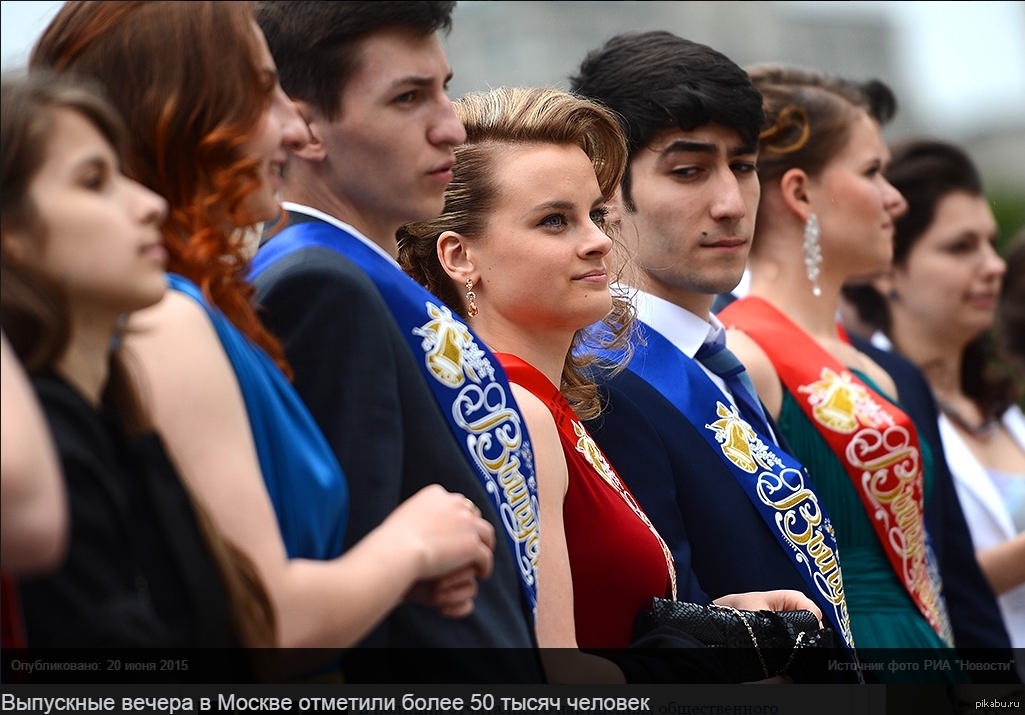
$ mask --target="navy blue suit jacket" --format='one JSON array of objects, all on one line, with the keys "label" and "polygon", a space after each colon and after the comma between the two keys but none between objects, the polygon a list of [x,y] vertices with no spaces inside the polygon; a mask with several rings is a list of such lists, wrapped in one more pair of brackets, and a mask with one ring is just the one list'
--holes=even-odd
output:
[{"label": "navy blue suit jacket", "polygon": [[[372,280],[350,259],[326,248],[306,247],[283,258],[263,271],[255,283],[264,322],[281,340],[295,375],[293,384],[330,443],[348,478],[352,509],[346,534],[349,547],[378,525],[404,500],[427,484],[438,483],[473,500],[496,529],[495,567],[491,578],[481,581],[473,615],[450,620],[431,608],[404,601],[361,645],[379,650],[380,660],[360,651],[346,661],[346,678],[351,682],[495,682],[496,676],[511,682],[540,682],[543,677],[535,646],[532,615],[520,585],[511,550],[503,540],[501,521],[482,485],[458,445],[391,312]],[[299,213],[292,214],[290,223],[312,220]],[[408,663],[398,655],[408,649]]]},{"label": "navy blue suit jacket", "polygon": [[790,588],[814,597],[810,588],[722,459],[721,455],[710,447],[698,430],[654,387],[627,369],[612,378],[598,378],[605,408],[599,417],[587,423],[587,428],[670,547],[676,560],[680,600],[703,603],[726,594]]}]

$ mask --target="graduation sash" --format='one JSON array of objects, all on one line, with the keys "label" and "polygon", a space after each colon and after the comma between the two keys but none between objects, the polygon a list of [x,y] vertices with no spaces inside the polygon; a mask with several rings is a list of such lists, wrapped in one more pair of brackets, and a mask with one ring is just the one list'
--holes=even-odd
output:
[{"label": "graduation sash", "polygon": [[803,466],[766,435],[759,434],[724,397],[721,391],[697,363],[650,326],[638,321],[638,330],[634,340],[634,355],[627,368],[654,387],[695,426],[712,450],[720,456],[808,586],[826,617],[847,648],[854,647],[834,531],[829,517],[812,489]]},{"label": "graduation sash", "polygon": [[895,573],[928,623],[949,646],[954,642],[943,596],[941,580],[924,522],[922,465],[919,438],[910,417],[863,382],[781,312],[763,299],[747,297],[734,303],[718,315],[723,322],[743,330],[767,353],[784,385],[840,461],[850,477]]},{"label": "graduation sash", "polygon": [[270,266],[293,252],[310,247],[323,247],[342,255],[355,263],[372,279],[392,313],[450,427],[499,514],[527,599],[536,616],[539,537],[537,487],[532,452],[524,421],[514,401],[502,366],[465,323],[439,300],[385,258],[346,231],[325,222],[313,221],[290,225],[264,245],[254,257],[249,277],[252,281]]}]

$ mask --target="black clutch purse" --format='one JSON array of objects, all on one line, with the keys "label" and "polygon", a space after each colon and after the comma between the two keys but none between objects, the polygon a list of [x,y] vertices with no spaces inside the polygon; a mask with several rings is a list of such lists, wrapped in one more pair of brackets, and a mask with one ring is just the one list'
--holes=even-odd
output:
[{"label": "black clutch purse", "polygon": [[665,627],[687,634],[709,648],[722,650],[717,653],[724,668],[736,682],[754,681],[788,673],[800,652],[806,649],[833,648],[832,629],[820,627],[817,617],[809,611],[742,611],[731,607],[712,604],[708,606],[655,598],[650,611],[640,611],[635,620],[633,635],[635,641],[656,628]]}]

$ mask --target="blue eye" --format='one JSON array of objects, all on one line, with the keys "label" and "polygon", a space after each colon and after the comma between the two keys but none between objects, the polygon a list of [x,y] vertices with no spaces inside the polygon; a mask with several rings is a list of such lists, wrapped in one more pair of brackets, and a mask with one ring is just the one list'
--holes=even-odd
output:
[{"label": "blue eye", "polygon": [[595,209],[590,212],[590,219],[598,226],[604,228],[607,222],[609,211],[606,206],[602,206],[602,207]]},{"label": "blue eye", "polygon": [[553,214],[545,217],[538,225],[550,228],[562,228],[567,224],[565,217],[561,214]]}]

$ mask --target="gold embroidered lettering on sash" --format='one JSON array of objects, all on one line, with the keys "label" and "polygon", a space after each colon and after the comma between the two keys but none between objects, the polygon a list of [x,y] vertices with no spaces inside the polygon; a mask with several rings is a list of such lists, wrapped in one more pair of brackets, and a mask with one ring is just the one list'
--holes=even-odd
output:
[{"label": "gold embroidered lettering on sash", "polygon": [[537,486],[523,474],[520,454],[529,459],[523,439],[523,429],[519,413],[510,406],[505,387],[495,379],[494,368],[465,325],[458,321],[447,307],[426,302],[429,321],[412,331],[423,339],[421,344],[429,374],[447,387],[459,390],[452,404],[452,414],[457,425],[467,433],[466,442],[474,461],[487,477],[485,487],[495,500],[504,526],[515,542],[518,566],[528,585],[535,583],[539,552],[538,505],[530,490]]},{"label": "gold embroidered lettering on sash", "polygon": [[797,560],[808,572],[815,587],[827,602],[832,604],[845,642],[853,646],[849,615],[845,601],[842,575],[837,554],[827,543],[825,534],[829,535],[831,543],[836,543],[832,526],[824,517],[815,493],[805,485],[805,476],[802,471],[785,465],[769,446],[765,444],[734,407],[717,401],[716,413],[721,419],[704,426],[712,431],[725,457],[743,471],[753,474],[760,469],[755,488],[760,501],[775,511],[774,522],[782,537],[795,551]]},{"label": "gold embroidered lettering on sash", "polygon": [[817,431],[839,458],[856,489],[894,571],[927,621],[942,639],[952,645],[952,631],[941,592],[942,584],[925,531],[922,493],[924,481],[918,438],[910,419],[898,406],[889,404],[772,304],[758,297],[748,297],[731,304],[719,316],[727,326],[742,329],[768,354],[779,376]]},{"label": "gold embroidered lettering on sash", "polygon": [[831,431],[851,435],[844,449],[846,462],[861,473],[861,492],[871,505],[870,515],[881,524],[886,542],[898,559],[901,578],[923,606],[923,613],[944,640],[952,643],[952,632],[929,561],[920,501],[921,455],[908,429],[898,424],[874,398],[868,390],[852,382],[853,376],[846,371],[837,372],[823,367],[818,381],[798,387],[798,391],[808,396],[812,419]]},{"label": "gold embroidered lettering on sash", "polygon": [[677,577],[674,558],[668,546],[635,499],[622,482],[584,426],[576,420],[572,420],[573,431],[577,438],[576,449],[611,488],[615,490],[635,514],[645,525],[657,540],[662,550],[670,577],[672,598],[674,601],[677,596]]}]

